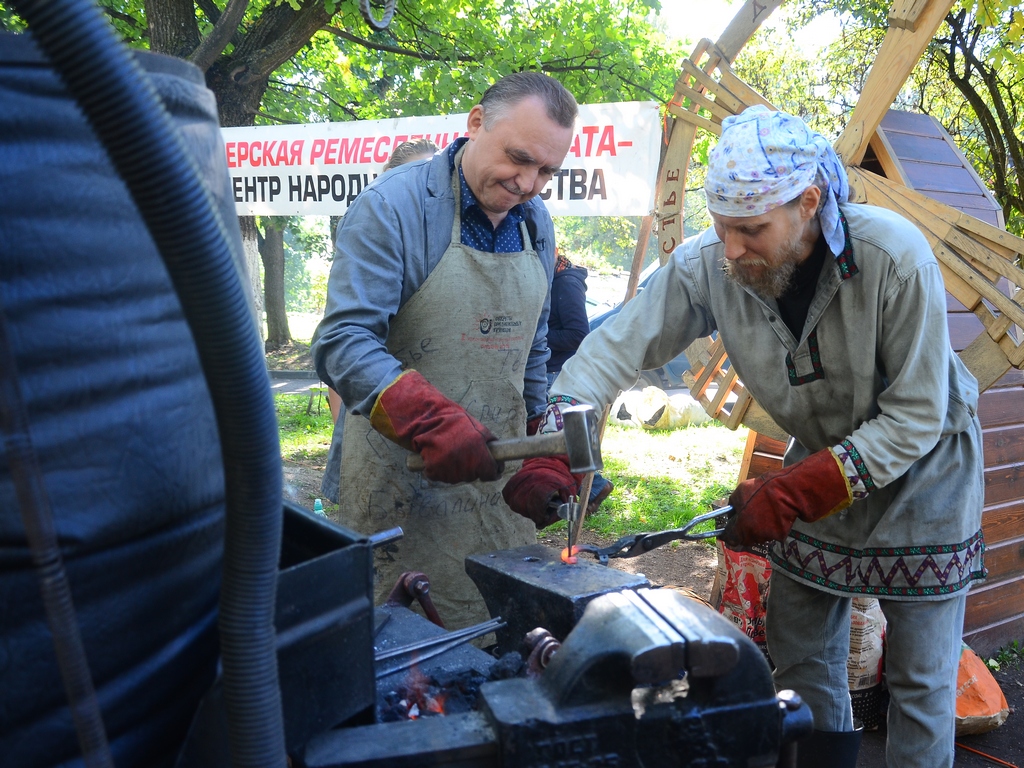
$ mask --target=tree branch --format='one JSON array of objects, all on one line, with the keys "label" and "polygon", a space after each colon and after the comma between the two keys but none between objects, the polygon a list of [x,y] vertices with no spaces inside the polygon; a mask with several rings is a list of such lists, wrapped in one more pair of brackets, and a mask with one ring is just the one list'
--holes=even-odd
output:
[{"label": "tree branch", "polygon": [[281,80],[273,79],[268,82],[278,86],[275,90],[286,93],[288,89],[295,88],[303,88],[318,94],[347,114],[354,120],[360,119],[357,113],[350,108],[334,99],[326,92],[321,89],[302,83],[291,83]]},{"label": "tree branch", "polygon": [[[444,57],[434,54],[429,54],[406,48],[374,42],[354,35],[336,26],[327,26],[323,29],[343,39],[369,49],[392,53],[426,61],[450,61],[453,57]],[[477,61],[478,57],[467,55],[456,55],[453,60],[462,61]]]},{"label": "tree branch", "polygon": [[286,120],[270,114],[264,110],[257,110],[255,114],[265,118],[266,119],[279,124],[290,125],[296,125],[303,124],[298,121]]},{"label": "tree branch", "polygon": [[216,24],[220,18],[221,12],[219,8],[210,0],[195,0],[196,6],[204,13],[211,23]]},{"label": "tree branch", "polygon": [[[1013,100],[1013,91],[999,81],[997,72],[977,56],[975,48],[980,38],[980,29],[975,23],[970,30],[965,28],[966,12],[962,11],[955,14],[948,14],[946,20],[951,30],[950,37],[942,41],[950,79],[969,104],[982,128],[992,159],[993,191],[1003,209],[1004,217],[1008,222],[1013,209],[1024,213],[1024,168],[1024,149],[1015,133],[1017,123],[1007,107],[1004,95]],[[972,75],[977,75],[991,102],[987,104],[972,81]],[[957,70],[957,53],[963,58],[963,74]]]},{"label": "tree branch", "polygon": [[188,58],[204,72],[208,69],[223,51],[234,35],[247,9],[249,0],[229,0],[224,12],[214,23],[214,29],[201,42]]},{"label": "tree branch", "polygon": [[127,14],[115,10],[103,5],[103,12],[111,18],[116,19],[125,23],[133,29],[139,32],[143,37],[148,36],[148,30],[133,17]]}]

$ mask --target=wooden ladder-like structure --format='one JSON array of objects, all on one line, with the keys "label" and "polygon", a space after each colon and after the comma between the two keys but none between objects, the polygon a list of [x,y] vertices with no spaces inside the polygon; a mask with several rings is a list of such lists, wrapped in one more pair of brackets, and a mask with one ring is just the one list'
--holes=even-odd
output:
[{"label": "wooden ladder-like structure", "polygon": [[[850,177],[851,201],[868,203],[894,210],[915,223],[924,232],[940,264],[947,290],[981,320],[986,330],[960,354],[983,391],[1012,368],[1024,366],[1024,240],[858,166],[886,111],[952,4],[952,0],[897,0],[890,13],[888,30],[849,125],[834,146]],[[703,39],[683,65],[668,112],[675,118],[667,125],[667,142],[656,189],[662,265],[682,240],[683,198],[688,163],[698,128],[720,135],[722,120],[755,104],[772,105],[734,73],[730,64],[744,43],[781,1],[764,4],[748,0],[717,44]],[[718,339],[700,339],[685,351],[692,369],[686,380],[692,394],[710,415],[734,430],[743,424],[778,440],[788,438],[751,396],[728,363],[727,352]],[[999,286],[1009,284],[1009,293]]]}]

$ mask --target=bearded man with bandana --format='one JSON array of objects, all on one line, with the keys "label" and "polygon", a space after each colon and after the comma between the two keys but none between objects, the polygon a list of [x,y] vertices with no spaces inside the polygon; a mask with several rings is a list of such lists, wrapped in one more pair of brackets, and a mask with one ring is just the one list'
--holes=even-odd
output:
[{"label": "bearded man with bandana", "polygon": [[[846,671],[851,596],[878,597],[888,621],[886,671],[889,693],[887,765],[938,768],[953,765],[956,678],[967,589],[984,575],[981,523],[983,473],[977,382],[949,346],[943,279],[927,241],[911,222],[885,209],[849,203],[846,174],[828,142],[794,116],[756,106],[724,121],[721,140],[711,154],[705,189],[714,226],[681,245],[640,296],[586,339],[552,386],[546,430],[558,422],[558,407],[574,403],[607,404],[636,381],[639,371],[664,365],[696,339],[718,332],[745,387],[791,437],[783,469],[741,483],[729,499],[736,512],[721,539],[734,549],[772,541],[773,572],[767,618],[767,639],[777,687],[795,690],[812,707],[816,733],[799,747],[799,766],[855,766],[860,733],[854,728]],[[504,489],[512,507],[545,504],[556,490],[527,463]]]}]

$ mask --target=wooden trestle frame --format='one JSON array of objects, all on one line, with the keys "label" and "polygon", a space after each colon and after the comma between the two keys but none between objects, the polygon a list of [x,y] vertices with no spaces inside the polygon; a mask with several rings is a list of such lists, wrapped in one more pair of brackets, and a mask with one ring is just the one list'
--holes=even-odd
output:
[{"label": "wooden trestle frame", "polygon": [[[1024,269],[1024,240],[858,166],[882,119],[951,6],[953,0],[897,0],[889,14],[889,27],[850,122],[834,146],[850,176],[851,200],[892,209],[915,223],[924,232],[939,262],[947,290],[981,320],[986,330],[959,354],[978,379],[982,392],[1013,367],[1024,368]],[[666,118],[666,146],[661,160],[655,194],[662,266],[683,239],[683,203],[688,164],[698,128],[720,135],[722,120],[755,104],[773,105],[733,73],[730,64],[746,41],[782,0],[747,0],[717,43],[703,39],[684,63]],[[686,351],[692,369],[686,380],[692,394],[710,415],[734,430],[741,424],[776,439],[789,438],[750,395],[727,362],[727,352],[718,339],[700,339]],[[645,251],[653,217],[647,217],[641,230],[633,273]],[[998,285],[1003,278],[1009,285],[1009,295]],[[635,279],[630,282],[627,300],[635,289]]]}]

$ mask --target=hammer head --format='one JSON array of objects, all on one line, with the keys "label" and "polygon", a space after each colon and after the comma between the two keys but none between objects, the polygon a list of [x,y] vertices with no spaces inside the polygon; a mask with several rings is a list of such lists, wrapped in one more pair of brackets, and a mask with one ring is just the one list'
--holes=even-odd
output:
[{"label": "hammer head", "polygon": [[579,405],[562,409],[563,431],[571,472],[579,474],[598,471],[604,467],[600,452],[600,427],[598,415],[592,405]]}]

